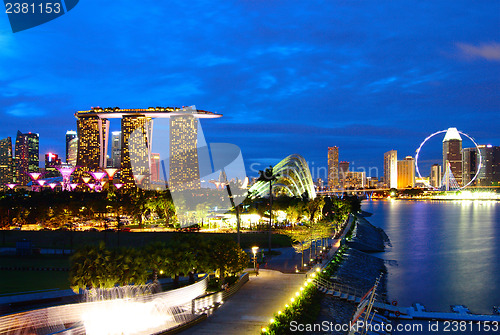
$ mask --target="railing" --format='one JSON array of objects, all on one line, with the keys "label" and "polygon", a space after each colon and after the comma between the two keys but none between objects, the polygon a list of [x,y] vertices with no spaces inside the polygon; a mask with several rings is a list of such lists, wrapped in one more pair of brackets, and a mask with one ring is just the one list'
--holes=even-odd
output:
[{"label": "railing", "polygon": [[324,288],[329,291],[338,292],[342,294],[346,294],[349,296],[353,296],[359,298],[363,297],[365,293],[361,290],[354,288],[350,287],[350,286],[333,282],[330,281],[320,277],[315,277],[317,278],[314,278],[316,285]]},{"label": "railing", "polygon": [[198,314],[210,309],[222,303],[227,299],[238,291],[249,279],[249,274],[246,272],[240,276],[237,282],[227,290],[217,292],[201,297],[192,300],[192,314]]}]

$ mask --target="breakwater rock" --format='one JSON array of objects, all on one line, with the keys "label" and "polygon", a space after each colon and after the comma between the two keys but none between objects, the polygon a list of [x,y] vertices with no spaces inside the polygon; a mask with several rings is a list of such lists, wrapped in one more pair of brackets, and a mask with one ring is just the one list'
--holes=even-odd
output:
[{"label": "breakwater rock", "polygon": [[385,250],[385,245],[390,243],[389,238],[382,229],[374,226],[364,218],[358,215],[356,217],[356,224],[351,238],[347,242],[348,246],[355,249],[365,252],[381,252]]}]

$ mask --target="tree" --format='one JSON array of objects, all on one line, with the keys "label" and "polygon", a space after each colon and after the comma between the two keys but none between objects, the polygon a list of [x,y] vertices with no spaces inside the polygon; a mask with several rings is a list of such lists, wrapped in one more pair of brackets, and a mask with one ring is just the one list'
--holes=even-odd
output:
[{"label": "tree", "polygon": [[187,275],[192,272],[195,264],[193,254],[186,252],[188,245],[184,242],[178,240],[170,242],[165,251],[165,256],[166,260],[165,269],[166,273],[171,276],[174,280],[174,286],[179,288],[179,276],[183,274]]},{"label": "tree", "polygon": [[283,230],[280,232],[290,237],[292,241],[292,246],[296,253],[301,253],[301,270],[304,264],[304,250],[311,247],[311,226],[305,225],[296,225],[291,229]]},{"label": "tree", "polygon": [[70,274],[70,285],[76,293],[79,289],[96,288],[107,288],[112,287],[117,283],[118,279],[116,275],[113,271],[114,267],[109,266],[112,259],[112,253],[106,249],[104,243],[102,242],[97,246],[86,246],[75,252],[75,254],[71,257]]},{"label": "tree", "polygon": [[218,271],[222,283],[224,283],[225,277],[230,274],[234,274],[238,273],[248,266],[249,259],[247,254],[232,240],[225,239],[211,241],[209,250],[211,263],[211,267]]}]

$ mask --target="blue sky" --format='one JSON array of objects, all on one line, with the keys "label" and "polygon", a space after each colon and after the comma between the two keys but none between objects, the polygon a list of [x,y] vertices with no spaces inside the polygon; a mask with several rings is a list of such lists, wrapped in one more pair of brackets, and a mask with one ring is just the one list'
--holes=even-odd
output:
[{"label": "blue sky", "polygon": [[[474,137],[479,143],[500,145],[498,118],[500,110],[500,1],[280,1],[276,0],[212,1],[119,1],[109,2],[86,0],[55,21],[13,34],[7,16],[0,16],[0,103],[0,138],[15,137],[17,130],[40,133],[41,153],[52,151],[64,156],[64,135],[67,129],[76,129],[75,111],[88,109],[92,106],[133,108],[195,105],[199,108],[224,114],[223,118],[202,122],[207,142],[228,142],[240,146],[248,171],[252,163],[261,163],[263,168],[293,153],[301,154],[315,167],[326,166],[327,146],[340,147],[340,159],[349,161],[356,167],[376,167],[381,171],[384,152],[396,148],[399,157],[414,154],[421,141],[431,133],[454,126]],[[436,141],[435,148],[429,146],[428,153],[435,151],[439,160],[440,142]]]}]

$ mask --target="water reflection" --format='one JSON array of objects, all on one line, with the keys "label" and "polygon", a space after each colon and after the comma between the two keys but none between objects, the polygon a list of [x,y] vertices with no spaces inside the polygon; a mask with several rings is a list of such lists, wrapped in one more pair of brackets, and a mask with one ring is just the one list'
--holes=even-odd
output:
[{"label": "water reflection", "polygon": [[451,304],[465,304],[475,313],[491,313],[491,306],[500,304],[500,202],[460,201],[372,201],[363,203],[363,210],[374,213],[369,219],[374,224],[383,228],[391,239],[392,248],[378,255],[385,259],[396,260],[399,266],[389,266],[389,278],[388,287],[390,300],[397,300],[402,305],[410,305],[415,302],[423,303],[428,310],[448,311]]}]

